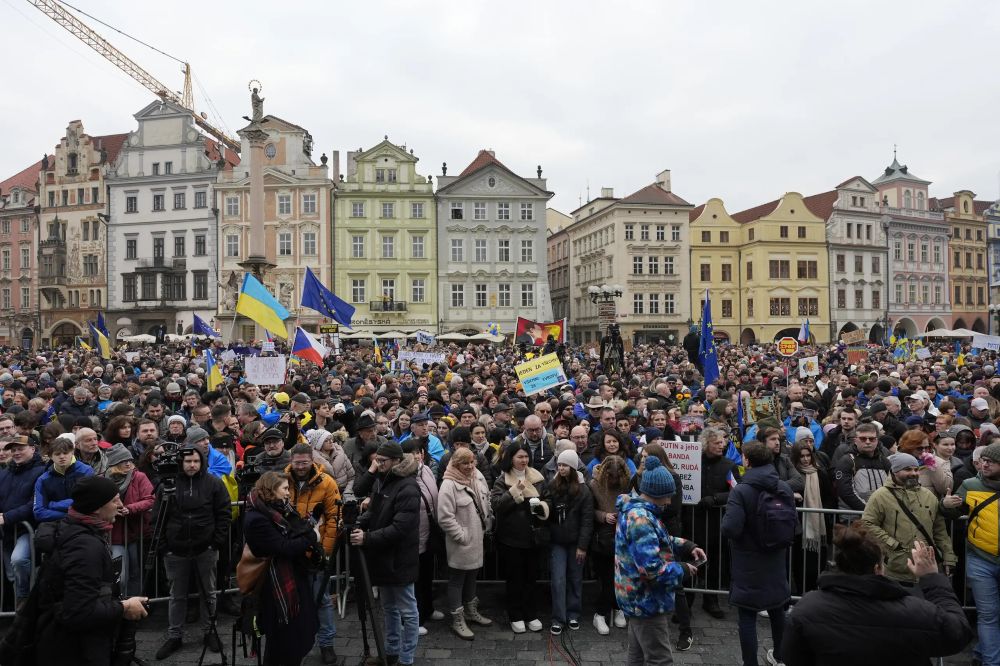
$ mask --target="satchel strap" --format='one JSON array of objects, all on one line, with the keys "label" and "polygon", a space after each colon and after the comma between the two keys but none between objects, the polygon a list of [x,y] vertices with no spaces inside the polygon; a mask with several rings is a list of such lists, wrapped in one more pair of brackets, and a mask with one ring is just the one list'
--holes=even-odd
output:
[{"label": "satchel strap", "polygon": [[887,488],[907,517],[919,531],[926,541],[928,545],[934,549],[936,555],[940,558],[940,551],[924,526],[896,493],[892,488]]}]

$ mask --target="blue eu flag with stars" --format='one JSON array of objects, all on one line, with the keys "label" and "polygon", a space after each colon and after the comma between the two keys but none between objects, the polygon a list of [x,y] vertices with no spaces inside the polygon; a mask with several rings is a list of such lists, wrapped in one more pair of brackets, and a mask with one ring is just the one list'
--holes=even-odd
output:
[{"label": "blue eu flag with stars", "polygon": [[706,289],[699,344],[699,359],[702,365],[705,385],[716,383],[720,373],[718,362],[718,356],[714,342],[713,327],[711,315],[711,306],[709,294]]}]

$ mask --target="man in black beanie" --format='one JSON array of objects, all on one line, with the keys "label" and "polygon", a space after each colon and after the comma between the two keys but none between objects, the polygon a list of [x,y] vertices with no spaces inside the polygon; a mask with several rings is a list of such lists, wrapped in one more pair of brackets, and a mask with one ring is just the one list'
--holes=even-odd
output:
[{"label": "man in black beanie", "polygon": [[146,617],[147,597],[132,597],[121,601],[115,593],[116,577],[108,544],[113,523],[122,505],[117,484],[103,476],[87,476],[76,483],[71,495],[73,503],[66,518],[58,522],[55,531],[37,536],[39,550],[52,552],[51,563],[37,584],[40,588],[38,617],[52,619],[37,628],[36,661],[41,664],[111,664],[119,622],[123,619],[135,621]]}]

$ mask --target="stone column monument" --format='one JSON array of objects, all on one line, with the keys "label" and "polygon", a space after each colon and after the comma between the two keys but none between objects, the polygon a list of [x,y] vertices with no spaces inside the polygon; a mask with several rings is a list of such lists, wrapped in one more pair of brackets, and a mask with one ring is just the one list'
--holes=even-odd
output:
[{"label": "stone column monument", "polygon": [[250,185],[249,207],[250,233],[248,258],[239,265],[262,282],[265,272],[276,265],[267,260],[265,249],[264,220],[264,182],[263,177],[264,147],[268,139],[268,134],[261,126],[268,121],[263,116],[263,98],[258,94],[263,88],[258,80],[250,81],[251,93],[252,117],[243,117],[251,122],[237,133],[247,142],[249,150],[249,163]]}]

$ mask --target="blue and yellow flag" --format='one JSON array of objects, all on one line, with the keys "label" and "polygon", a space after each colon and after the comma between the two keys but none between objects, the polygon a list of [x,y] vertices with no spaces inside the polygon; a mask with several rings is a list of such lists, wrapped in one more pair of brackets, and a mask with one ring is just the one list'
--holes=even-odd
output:
[{"label": "blue and yellow flag", "polygon": [[374,351],[376,363],[379,365],[381,365],[383,361],[381,348],[376,338],[373,336]]},{"label": "blue and yellow flag", "polygon": [[236,307],[236,312],[252,320],[267,330],[283,338],[287,338],[287,332],[283,321],[291,315],[260,282],[249,273],[246,272]]},{"label": "blue and yellow flag", "polygon": [[105,359],[112,359],[112,354],[111,347],[108,338],[104,333],[97,329],[93,323],[89,323],[91,335],[94,340],[102,358]]},{"label": "blue and yellow flag", "polygon": [[223,384],[224,380],[219,366],[210,350],[205,349],[206,371],[206,377],[207,387],[209,391],[213,391],[219,386]]},{"label": "blue and yellow flag", "polygon": [[720,373],[718,362],[718,357],[714,342],[714,338],[709,291],[706,288],[699,344],[698,356],[702,366],[702,374],[706,386],[717,381]]},{"label": "blue and yellow flag", "polygon": [[93,347],[84,341],[83,337],[77,335],[76,342],[79,347],[87,351],[92,351]]}]

